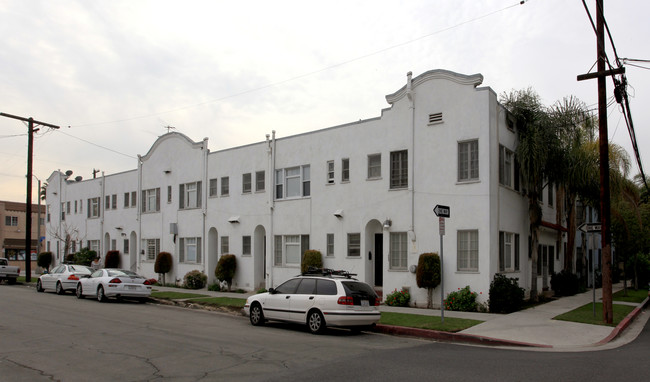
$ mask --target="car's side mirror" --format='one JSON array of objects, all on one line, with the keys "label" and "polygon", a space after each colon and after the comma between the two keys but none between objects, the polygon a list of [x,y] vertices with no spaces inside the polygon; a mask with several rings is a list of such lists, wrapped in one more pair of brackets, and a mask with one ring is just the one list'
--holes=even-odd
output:
[{"label": "car's side mirror", "polygon": [[277,291],[273,288],[271,288],[268,290],[269,294],[275,294],[276,292]]}]

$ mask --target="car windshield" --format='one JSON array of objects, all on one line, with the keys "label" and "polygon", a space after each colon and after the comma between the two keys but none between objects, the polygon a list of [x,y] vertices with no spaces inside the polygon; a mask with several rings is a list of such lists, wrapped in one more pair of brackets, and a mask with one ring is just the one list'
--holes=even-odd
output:
[{"label": "car windshield", "polygon": [[110,269],[112,270],[108,270],[108,276],[115,277],[113,276],[118,276],[138,277],[142,277],[137,274],[136,273],[129,270]]}]

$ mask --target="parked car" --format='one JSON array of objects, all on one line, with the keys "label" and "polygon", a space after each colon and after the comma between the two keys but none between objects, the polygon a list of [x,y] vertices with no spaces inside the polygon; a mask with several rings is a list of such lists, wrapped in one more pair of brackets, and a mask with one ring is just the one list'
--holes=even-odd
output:
[{"label": "parked car", "polygon": [[245,303],[244,311],[253,326],[263,325],[266,320],[273,320],[306,324],[311,333],[315,334],[322,333],[327,326],[345,327],[364,329],[374,326],[380,319],[380,313],[378,309],[380,299],[372,288],[367,284],[352,278],[353,274],[341,271],[323,270],[318,269],[292,278],[275,288],[270,288],[268,292],[250,296]]},{"label": "parked car", "polygon": [[8,260],[5,258],[0,258],[0,282],[6,279],[8,284],[15,284],[20,272],[20,268],[16,266],[10,266]]},{"label": "parked car", "polygon": [[92,274],[82,277],[78,282],[76,286],[76,295],[80,300],[86,296],[91,296],[96,297],[98,301],[102,302],[107,301],[108,297],[120,298],[124,297],[131,298],[135,298],[142,302],[146,301],[151,293],[152,287],[150,281],[144,277],[129,270],[121,269],[107,269],[95,270]]},{"label": "parked car", "polygon": [[92,273],[92,269],[84,265],[68,264],[62,264],[43,274],[37,279],[36,290],[41,293],[45,290],[55,290],[57,294],[63,294],[67,291],[75,291],[78,281],[84,276],[90,275]]}]

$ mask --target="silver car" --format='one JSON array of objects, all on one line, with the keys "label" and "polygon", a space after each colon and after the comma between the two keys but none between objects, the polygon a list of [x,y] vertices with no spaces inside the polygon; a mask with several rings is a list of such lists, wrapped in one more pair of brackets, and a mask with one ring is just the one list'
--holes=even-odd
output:
[{"label": "silver car", "polygon": [[77,283],[84,276],[91,275],[92,269],[83,265],[67,264],[63,264],[54,268],[49,272],[42,274],[37,281],[36,288],[38,292],[42,292],[45,290],[55,290],[57,294],[63,294],[67,291],[75,291]]},{"label": "silver car", "polygon": [[76,294],[77,298],[81,299],[87,296],[96,297],[98,301],[102,302],[106,301],[109,297],[120,298],[124,297],[131,298],[135,298],[144,303],[151,294],[152,288],[151,284],[148,279],[129,270],[121,269],[112,269],[108,268],[94,271],[93,273],[80,279],[76,285]]}]

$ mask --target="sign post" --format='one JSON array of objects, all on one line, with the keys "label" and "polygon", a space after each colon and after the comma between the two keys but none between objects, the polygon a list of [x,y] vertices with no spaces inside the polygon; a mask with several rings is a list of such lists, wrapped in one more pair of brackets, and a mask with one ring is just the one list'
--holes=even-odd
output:
[{"label": "sign post", "polygon": [[[592,305],[593,317],[596,317],[595,306],[596,302],[596,298],[595,273],[595,251],[596,247],[595,242],[592,246],[592,253],[590,258],[592,266],[591,265],[592,279]],[[600,222],[594,223],[584,223],[579,226],[578,229],[583,232],[587,234],[591,234],[601,232],[602,226]],[[589,235],[587,242],[587,251],[589,251],[589,238],[593,239],[593,235]]]},{"label": "sign post", "polygon": [[450,210],[449,206],[437,205],[433,208],[433,212],[439,217],[439,224],[440,246],[440,272],[441,306],[441,323],[444,324],[444,283],[443,276],[444,272],[443,261],[443,237],[445,233],[445,218],[449,218],[450,214]]}]

